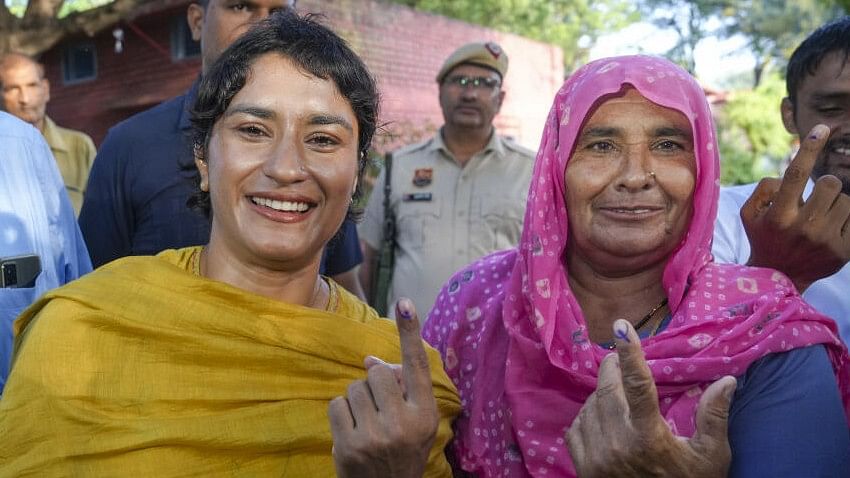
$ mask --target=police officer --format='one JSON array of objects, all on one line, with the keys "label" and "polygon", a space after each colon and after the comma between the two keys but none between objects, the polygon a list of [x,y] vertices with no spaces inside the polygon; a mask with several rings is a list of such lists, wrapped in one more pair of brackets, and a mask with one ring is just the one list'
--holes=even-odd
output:
[{"label": "police officer", "polygon": [[[492,123],[505,98],[503,83],[508,66],[508,57],[497,43],[488,42],[465,44],[448,57],[436,77],[444,124],[434,136],[423,142],[407,146],[394,153],[391,174],[390,213],[394,215],[396,224],[394,264],[388,302],[391,306],[401,297],[412,298],[420,317],[426,317],[442,285],[458,269],[491,252],[516,245],[520,238],[528,188],[532,171],[534,153],[497,133]],[[364,248],[361,282],[368,287],[374,267],[374,259],[384,240],[384,171],[379,176],[367,206],[359,232]]]}]

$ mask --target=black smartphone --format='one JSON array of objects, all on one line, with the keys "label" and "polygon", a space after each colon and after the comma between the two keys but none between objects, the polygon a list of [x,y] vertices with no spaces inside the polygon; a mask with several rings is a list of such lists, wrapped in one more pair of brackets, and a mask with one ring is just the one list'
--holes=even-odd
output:
[{"label": "black smartphone", "polygon": [[41,271],[41,267],[40,260],[38,255],[23,255],[19,256],[4,258],[0,258],[0,287],[5,288],[25,288],[34,287],[36,279]]}]

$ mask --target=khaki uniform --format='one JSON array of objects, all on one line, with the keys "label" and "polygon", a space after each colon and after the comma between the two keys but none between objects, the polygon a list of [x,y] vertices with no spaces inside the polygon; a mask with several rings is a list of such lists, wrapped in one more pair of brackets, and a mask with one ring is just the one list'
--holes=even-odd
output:
[{"label": "khaki uniform", "polygon": [[52,152],[57,164],[76,215],[78,216],[81,208],[88,178],[96,153],[96,149],[91,138],[84,133],[59,126],[46,116],[42,133]]},{"label": "khaki uniform", "polygon": [[[475,155],[462,167],[447,149],[439,133],[427,141],[400,149],[393,156],[391,206],[396,218],[396,239],[395,264],[389,296],[390,309],[394,315],[393,303],[403,296],[413,300],[420,318],[424,321],[442,286],[459,269],[491,252],[515,246],[520,238],[528,190],[533,167],[534,153],[495,133],[484,149]],[[378,251],[383,238],[383,196],[384,172],[381,172],[370,197],[359,232],[361,239]]]}]

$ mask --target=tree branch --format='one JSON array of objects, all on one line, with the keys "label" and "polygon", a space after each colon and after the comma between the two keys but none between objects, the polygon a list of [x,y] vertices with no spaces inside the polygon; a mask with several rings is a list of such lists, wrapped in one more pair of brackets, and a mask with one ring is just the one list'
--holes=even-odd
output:
[{"label": "tree branch", "polygon": [[[51,48],[67,36],[82,33],[92,37],[102,30],[111,26],[134,13],[138,7],[148,3],[148,0],[117,0],[97,8],[75,13],[61,19],[54,16],[46,18],[41,16],[51,9],[61,7],[63,0],[30,0],[25,17],[29,17],[29,21],[20,20],[5,9],[0,10],[0,26],[4,26],[0,39],[0,54],[11,49],[35,56]],[[9,24],[3,24],[4,10],[9,16]],[[0,6],[5,2],[0,0]]]},{"label": "tree branch", "polygon": [[8,8],[5,4],[5,1],[0,1],[0,24],[6,25],[4,24],[9,20],[12,15]]},{"label": "tree branch", "polygon": [[91,36],[125,18],[138,7],[145,3],[147,0],[117,0],[106,5],[90,10],[73,14],[60,20],[60,28],[67,34],[72,34],[83,32]]},{"label": "tree branch", "polygon": [[29,0],[23,19],[24,25],[42,25],[48,23],[55,18],[62,6],[65,0]]}]

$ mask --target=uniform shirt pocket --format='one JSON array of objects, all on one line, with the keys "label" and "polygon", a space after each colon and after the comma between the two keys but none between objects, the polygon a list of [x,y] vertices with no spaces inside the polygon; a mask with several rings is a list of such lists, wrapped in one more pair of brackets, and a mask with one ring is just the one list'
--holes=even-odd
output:
[{"label": "uniform shirt pocket", "polygon": [[525,210],[525,204],[520,201],[515,201],[499,195],[488,195],[479,196],[479,207],[480,213],[479,220],[475,222],[475,232],[476,238],[480,245],[487,248],[488,252],[509,248],[516,246],[521,236],[523,217]]},{"label": "uniform shirt pocket", "polygon": [[439,241],[438,220],[441,213],[441,203],[438,197],[432,196],[431,201],[399,201],[397,211],[396,230],[397,242],[399,249],[421,250],[427,245]]}]

